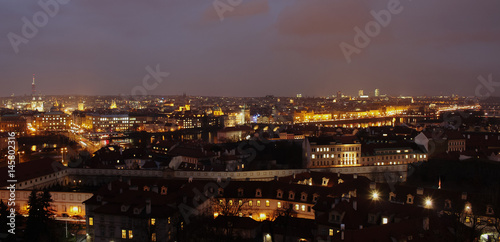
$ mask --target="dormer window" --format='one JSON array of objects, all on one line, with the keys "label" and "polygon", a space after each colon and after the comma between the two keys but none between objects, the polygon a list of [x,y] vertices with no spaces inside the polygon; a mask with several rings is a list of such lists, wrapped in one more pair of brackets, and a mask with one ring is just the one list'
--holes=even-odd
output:
[{"label": "dormer window", "polygon": [[301,201],[306,201],[307,199],[307,195],[308,197],[307,193],[303,192],[301,194]]},{"label": "dormer window", "polygon": [[150,191],[150,188],[148,186],[144,186],[143,189],[145,191]]},{"label": "dormer window", "polygon": [[168,191],[167,187],[163,186],[161,188],[161,195],[166,195],[167,193],[167,189]]},{"label": "dormer window", "polygon": [[314,195],[313,193],[313,202],[316,203],[319,197],[319,195],[315,193]]},{"label": "dormer window", "polygon": [[447,209],[451,209],[451,202],[448,198],[447,200],[446,198],[444,208]]},{"label": "dormer window", "polygon": [[218,190],[218,194],[219,196],[223,196],[224,192],[224,189],[223,188],[219,188]]},{"label": "dormer window", "polygon": [[389,197],[389,201],[395,201],[396,195],[394,192],[390,192]]},{"label": "dormer window", "polygon": [[258,197],[262,197],[262,190],[261,189],[257,189],[256,191],[256,195],[254,196]]},{"label": "dormer window", "polygon": [[277,198],[281,199],[283,195],[283,191],[280,189],[278,190],[277,191]]},{"label": "dormer window", "polygon": [[243,190],[244,192],[243,188],[238,188],[238,196],[241,197],[243,196]]},{"label": "dormer window", "polygon": [[330,220],[331,218],[331,222],[336,223],[340,223],[342,218],[341,219],[341,215],[339,213],[335,212],[334,211],[331,215]]},{"label": "dormer window", "polygon": [[424,189],[422,187],[418,187],[417,190],[417,195],[423,195],[423,193]]},{"label": "dormer window", "polygon": [[129,206],[125,205],[122,205],[121,208],[121,212],[126,212],[128,210]]},{"label": "dormer window", "polygon": [[322,186],[327,186],[328,185],[329,179],[325,177],[323,177],[322,180]]},{"label": "dormer window", "polygon": [[411,204],[413,204],[414,198],[411,194],[409,194],[407,195],[407,199],[406,203]]},{"label": "dormer window", "polygon": [[294,200],[295,196],[294,192],[292,191],[290,191],[289,194],[289,200]]},{"label": "dormer window", "polygon": [[141,210],[142,209],[137,208],[134,208],[134,214],[137,214],[135,215],[140,214]]},{"label": "dormer window", "polygon": [[486,210],[486,214],[489,215],[493,215],[494,213],[493,207],[490,205],[488,205]]}]

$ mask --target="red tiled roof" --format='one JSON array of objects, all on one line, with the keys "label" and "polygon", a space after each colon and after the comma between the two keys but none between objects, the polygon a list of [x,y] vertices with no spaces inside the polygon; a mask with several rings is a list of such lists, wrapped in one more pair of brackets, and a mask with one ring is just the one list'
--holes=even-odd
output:
[{"label": "red tiled roof", "polygon": [[[50,158],[42,158],[44,159],[35,160],[18,164],[16,164],[15,169],[15,178],[12,179],[17,179],[17,182],[20,182],[44,176],[66,169],[61,163],[54,160]],[[8,173],[8,167],[6,166],[4,167],[0,167],[0,173],[4,177],[6,177]],[[8,186],[7,179],[2,179],[0,182],[0,187]]]}]

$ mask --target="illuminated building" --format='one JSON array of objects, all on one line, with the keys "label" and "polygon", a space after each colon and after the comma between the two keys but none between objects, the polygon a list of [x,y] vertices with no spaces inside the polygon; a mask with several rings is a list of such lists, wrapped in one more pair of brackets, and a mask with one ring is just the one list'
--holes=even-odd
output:
[{"label": "illuminated building", "polygon": [[306,122],[323,121],[327,121],[332,120],[332,114],[330,113],[316,113],[313,111],[309,112],[305,111],[301,111],[300,113],[295,112],[294,115],[294,122]]},{"label": "illuminated building", "polygon": [[82,102],[79,102],[78,105],[78,110],[80,111],[84,111],[85,109],[85,104],[82,100]]},{"label": "illuminated building", "polygon": [[101,192],[97,191],[91,198],[84,201],[86,209],[86,223],[87,241],[172,241],[176,238],[176,234],[184,229],[184,222],[177,218],[178,210],[166,206],[172,197],[172,188],[165,185],[155,186],[149,185],[139,185],[130,186],[123,182],[114,182],[107,185],[105,190]]},{"label": "illuminated building", "polygon": [[216,127],[221,127],[224,123],[224,116],[218,116],[208,115],[205,113],[200,113],[190,110],[189,105],[185,105],[189,108],[181,109],[184,111],[177,111],[168,117],[167,122],[170,123],[176,124],[182,129],[195,128]]},{"label": "illuminated building", "polygon": [[380,96],[380,92],[379,89],[375,89],[374,95],[375,97],[379,97]]},{"label": "illuminated building", "polygon": [[33,73],[32,90],[32,95],[31,108],[30,110],[34,111],[43,112],[44,110],[44,104],[41,95],[38,96],[38,98],[37,100],[36,93],[35,76]]},{"label": "illuminated building", "polygon": [[339,137],[338,139],[326,138],[311,138],[305,139],[305,152],[307,160],[307,167],[310,168],[343,166],[360,166],[361,148],[361,144],[353,137]]},{"label": "illuminated building", "polygon": [[359,143],[353,136],[346,136],[334,138],[306,138],[304,147],[307,161],[307,168],[313,168],[347,166],[375,166],[398,165],[414,163],[428,160],[427,153],[421,149],[418,145],[412,142],[383,143],[363,144]]},{"label": "illuminated building", "polygon": [[31,103],[31,110],[34,111],[43,112],[44,110],[44,103],[41,96],[39,96],[37,100],[36,96],[33,96]]},{"label": "illuminated building", "polygon": [[85,118],[82,124],[82,127],[93,132],[104,132],[125,131],[129,130],[130,126],[130,120],[128,114],[104,114],[90,113],[86,114]]},{"label": "illuminated building", "polygon": [[418,145],[412,142],[397,142],[399,143],[381,144],[364,144],[362,147],[362,155],[360,161],[360,165],[379,166],[396,165],[405,164],[409,164],[428,160],[427,153],[418,147]]},{"label": "illuminated building", "polygon": [[[52,197],[51,207],[54,211],[54,215],[58,218],[72,217],[77,218],[83,219],[85,216],[85,206],[81,203],[92,196],[92,193],[68,192],[57,192],[51,191],[50,193]],[[29,210],[28,203],[28,199],[31,192],[30,190],[16,190],[16,205],[19,209],[18,212],[22,215],[28,215]],[[7,190],[0,190],[1,197],[8,197],[9,191]],[[83,221],[77,221],[82,223]]]},{"label": "illuminated building", "polygon": [[117,105],[115,100],[112,100],[110,107],[110,109],[117,109]]},{"label": "illuminated building", "polygon": [[59,111],[54,112],[48,112],[35,115],[32,126],[39,131],[67,131],[72,123],[71,119],[69,115]]},{"label": "illuminated building", "polygon": [[21,116],[15,115],[5,115],[0,117],[0,132],[15,132],[23,134],[27,131],[27,122],[25,118]]},{"label": "illuminated building", "polygon": [[245,105],[242,107],[241,112],[240,118],[241,118],[240,124],[250,123],[250,109],[247,108],[245,103]]},{"label": "illuminated building", "polygon": [[224,127],[235,127],[235,126],[244,124],[245,123],[241,121],[245,118],[242,118],[242,113],[237,112],[233,113],[227,113],[224,117]]},{"label": "illuminated building", "polygon": [[359,90],[358,92],[358,96],[361,96],[359,97],[364,96],[364,91],[363,90]]}]

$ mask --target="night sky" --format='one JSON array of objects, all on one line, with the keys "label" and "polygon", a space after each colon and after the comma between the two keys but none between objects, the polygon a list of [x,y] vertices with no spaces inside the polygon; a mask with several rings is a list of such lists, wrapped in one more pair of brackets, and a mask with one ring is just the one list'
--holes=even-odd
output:
[{"label": "night sky", "polygon": [[[492,74],[494,81],[500,82],[500,0],[401,0],[398,14],[392,14],[386,27],[381,27],[379,33],[371,37],[368,45],[352,55],[349,64],[339,46],[343,42],[354,46],[355,26],[362,28],[375,19],[370,12],[386,10],[390,1],[320,0],[245,0],[239,5],[237,0],[217,0],[218,6],[232,10],[224,13],[222,22],[214,7],[214,1],[186,0],[132,0],[70,1],[66,4],[60,4],[57,13],[30,38],[18,45],[18,54],[14,51],[8,36],[10,32],[22,37],[23,16],[32,22],[37,13],[44,10],[34,1],[3,0],[0,4],[0,79],[1,83],[0,96],[30,94],[32,74],[37,74],[37,90],[44,94],[69,94],[102,95],[130,94],[132,89],[140,84],[148,72],[145,67],[159,67],[161,71],[170,73],[161,83],[147,94],[175,95],[179,94],[215,96],[262,96],[266,95],[293,96],[298,93],[308,96],[328,96],[340,91],[354,96],[360,88],[369,94],[376,88],[390,95],[443,95],[456,94],[472,96],[479,83],[478,76]],[[500,84],[495,94],[500,97]]]}]

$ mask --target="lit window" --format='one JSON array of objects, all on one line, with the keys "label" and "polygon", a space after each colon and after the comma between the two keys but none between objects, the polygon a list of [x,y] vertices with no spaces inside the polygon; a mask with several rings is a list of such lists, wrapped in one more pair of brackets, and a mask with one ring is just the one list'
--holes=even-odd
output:
[{"label": "lit window", "polygon": [[382,220],[383,225],[384,224],[387,224],[388,222],[388,218],[385,218],[385,216]]},{"label": "lit window", "polygon": [[239,200],[238,204],[241,206],[243,204],[242,200]]},{"label": "lit window", "polygon": [[156,233],[152,233],[151,241],[155,242],[156,241],[157,241],[156,237]]},{"label": "lit window", "polygon": [[270,205],[270,204],[269,200],[266,200],[266,207],[269,207]]},{"label": "lit window", "polygon": [[297,212],[300,208],[299,204],[296,204],[295,206],[295,210],[297,210]]},{"label": "lit window", "polygon": [[277,202],[277,207],[280,208],[281,208],[281,202]]},{"label": "lit window", "polygon": [[93,217],[89,217],[89,226],[93,226]]},{"label": "lit window", "polygon": [[150,224],[153,225],[155,225],[156,220],[154,219],[156,218],[151,218],[150,220]]},{"label": "lit window", "polygon": [[257,201],[257,206],[261,207],[260,206],[260,200]]},{"label": "lit window", "polygon": [[248,204],[250,207],[253,206],[253,201],[249,201]]},{"label": "lit window", "polygon": [[329,229],[329,236],[333,236],[334,234],[334,230],[333,229]]},{"label": "lit window", "polygon": [[306,207],[305,205],[302,205],[301,208],[302,211],[305,211]]},{"label": "lit window", "polygon": [[130,240],[131,239],[133,238],[133,234],[132,230],[128,230],[128,234]]},{"label": "lit window", "polygon": [[122,229],[122,239],[126,239],[127,237],[127,235],[126,230]]}]

